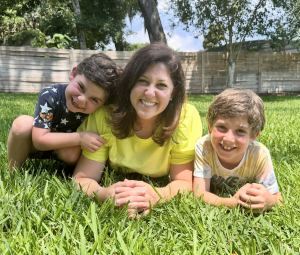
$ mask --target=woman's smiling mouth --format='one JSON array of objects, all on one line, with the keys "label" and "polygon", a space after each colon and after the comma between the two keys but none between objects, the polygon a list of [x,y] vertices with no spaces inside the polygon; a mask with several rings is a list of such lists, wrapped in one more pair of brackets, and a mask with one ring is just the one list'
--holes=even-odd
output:
[{"label": "woman's smiling mouth", "polygon": [[144,106],[148,107],[152,107],[158,103],[153,102],[149,102],[142,99],[140,99],[140,101]]}]

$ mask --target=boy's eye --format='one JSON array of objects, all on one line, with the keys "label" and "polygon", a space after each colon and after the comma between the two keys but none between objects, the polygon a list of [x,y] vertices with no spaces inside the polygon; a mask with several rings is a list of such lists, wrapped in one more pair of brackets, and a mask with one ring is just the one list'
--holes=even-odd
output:
[{"label": "boy's eye", "polygon": [[246,133],[244,130],[240,129],[238,129],[237,132],[240,133]]},{"label": "boy's eye", "polygon": [[79,84],[79,87],[81,91],[84,91],[84,89],[83,85]]},{"label": "boy's eye", "polygon": [[98,99],[94,98],[91,99],[96,103],[98,103]]}]

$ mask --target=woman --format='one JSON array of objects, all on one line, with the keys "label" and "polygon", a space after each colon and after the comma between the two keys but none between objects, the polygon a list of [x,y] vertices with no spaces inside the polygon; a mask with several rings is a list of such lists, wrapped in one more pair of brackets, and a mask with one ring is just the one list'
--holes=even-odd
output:
[{"label": "woman", "polygon": [[[151,44],[136,52],[125,68],[120,82],[117,87],[117,95],[118,101],[112,109],[102,107],[89,116],[80,127],[78,131],[93,131],[99,133],[106,141],[103,147],[93,154],[83,149],[81,157],[75,169],[73,176],[85,192],[92,198],[95,193],[102,202],[114,195],[117,206],[122,206],[129,201],[130,216],[133,216],[135,209],[147,213],[149,209],[149,201],[152,205],[158,202],[160,198],[169,199],[174,196],[180,191],[192,189],[192,178],[195,142],[202,136],[202,129],[199,114],[193,106],[186,103],[185,80],[180,60],[176,53],[165,45],[157,44]],[[112,169],[119,169],[142,174],[152,177],[170,175],[171,181],[165,188],[156,188],[157,194],[149,184],[141,181],[129,181],[119,182],[106,188],[99,187],[99,182],[107,160]]]}]

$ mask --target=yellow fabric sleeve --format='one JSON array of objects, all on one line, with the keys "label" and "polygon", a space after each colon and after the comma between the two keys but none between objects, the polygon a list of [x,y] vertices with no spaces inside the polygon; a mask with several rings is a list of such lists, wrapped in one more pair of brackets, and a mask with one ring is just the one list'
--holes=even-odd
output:
[{"label": "yellow fabric sleeve", "polygon": [[187,108],[183,107],[181,115],[180,120],[179,126],[175,136],[174,135],[174,140],[177,144],[174,147],[171,152],[171,164],[184,164],[194,160],[195,156],[195,144],[198,139],[202,136],[202,126],[199,114],[197,110],[193,105],[187,104],[186,107]]}]

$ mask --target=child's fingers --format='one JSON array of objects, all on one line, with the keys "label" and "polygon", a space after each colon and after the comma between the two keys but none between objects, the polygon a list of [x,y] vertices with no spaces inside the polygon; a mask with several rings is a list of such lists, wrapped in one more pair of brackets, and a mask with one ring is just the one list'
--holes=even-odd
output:
[{"label": "child's fingers", "polygon": [[105,144],[106,140],[100,136],[98,138],[97,136],[97,141],[101,143],[101,144]]},{"label": "child's fingers", "polygon": [[245,208],[245,209],[252,210],[253,213],[259,213],[265,210],[264,205],[264,204],[259,203],[261,204],[244,203],[243,201],[239,200],[238,203],[239,204]]},{"label": "child's fingers", "polygon": [[258,189],[254,188],[250,187],[252,188],[248,188],[246,191],[246,194],[250,196],[257,196],[261,195],[261,191]]},{"label": "child's fingers", "polygon": [[265,187],[262,185],[262,184],[252,183],[251,186],[253,188],[260,189]]}]

